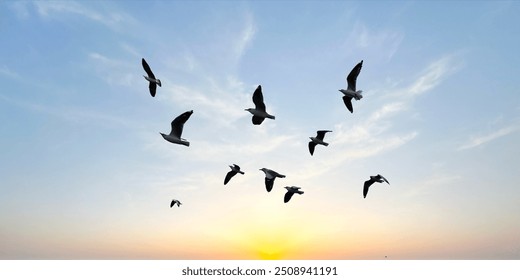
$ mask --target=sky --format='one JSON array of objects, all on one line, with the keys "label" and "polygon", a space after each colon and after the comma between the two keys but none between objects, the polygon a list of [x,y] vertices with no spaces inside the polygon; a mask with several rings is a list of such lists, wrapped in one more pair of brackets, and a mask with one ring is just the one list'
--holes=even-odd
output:
[{"label": "sky", "polygon": [[[520,259],[520,90],[518,86],[520,37],[519,1],[39,1],[1,1],[0,12],[0,259],[327,259],[350,260],[395,259]],[[356,84],[363,92],[363,100],[353,100],[354,113],[349,113],[338,90],[346,87],[345,77],[359,61],[365,61]],[[181,113],[194,110],[181,136],[191,142],[189,147],[168,143],[159,133],[170,133],[170,122]],[[267,111],[277,117],[258,126],[251,123],[252,92],[261,84]],[[140,59],[145,58],[162,85],[151,98]],[[329,146],[317,146],[312,157],[306,145],[317,130],[333,130],[324,137]],[[287,176],[276,179],[272,192],[265,191],[263,166]],[[390,184],[373,184],[366,198],[362,196],[363,183],[376,173],[385,176]],[[222,184],[230,164],[238,164],[246,174],[236,176],[226,185]],[[305,192],[284,203],[285,186],[299,186]],[[182,207],[169,208],[172,198],[182,201]]]}]

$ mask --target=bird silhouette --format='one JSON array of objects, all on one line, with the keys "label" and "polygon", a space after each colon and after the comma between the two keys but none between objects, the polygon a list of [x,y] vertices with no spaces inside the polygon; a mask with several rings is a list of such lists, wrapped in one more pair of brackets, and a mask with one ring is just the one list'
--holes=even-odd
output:
[{"label": "bird silhouette", "polygon": [[177,205],[179,208],[182,204],[179,200],[173,199],[170,204],[170,208],[171,208],[175,205]]},{"label": "bird silhouette", "polygon": [[181,138],[182,133],[183,131],[183,127],[185,123],[190,117],[194,110],[190,110],[176,117],[171,123],[171,131],[169,135],[162,133],[160,133],[164,139],[170,142],[175,144],[179,144],[187,146],[191,145],[190,144],[186,139]]},{"label": "bird silhouette", "polygon": [[386,178],[379,174],[375,176],[370,176],[370,179],[364,182],[363,195],[364,198],[366,198],[369,188],[372,184],[376,182],[381,183],[386,182],[388,185],[389,183]]},{"label": "bird silhouette", "polygon": [[235,164],[228,166],[232,169],[226,175],[224,181],[224,185],[225,185],[229,182],[231,178],[237,174],[237,173],[244,174],[244,172],[239,169],[241,168],[237,165]]},{"label": "bird silhouette", "polygon": [[287,203],[292,197],[295,193],[300,194],[300,195],[304,193],[304,192],[299,190],[301,189],[300,187],[292,186],[291,187],[287,186],[284,188],[288,190],[287,191],[284,197],[284,203]]},{"label": "bird silhouette", "polygon": [[274,180],[277,178],[275,177],[284,178],[287,176],[278,173],[275,171],[265,168],[264,168],[259,169],[265,173],[265,184],[267,192],[270,192],[272,189],[274,185]]},{"label": "bird silhouette", "polygon": [[344,94],[343,99],[344,103],[349,111],[353,114],[353,108],[351,100],[354,98],[359,101],[363,96],[361,95],[362,91],[361,90],[357,91],[356,90],[356,81],[359,74],[361,70],[363,62],[363,60],[360,61],[351,71],[347,77],[347,89],[339,89],[341,90],[338,90]]},{"label": "bird silhouette", "polygon": [[146,59],[142,58],[142,65],[144,69],[147,74],[148,75],[143,77],[148,81],[149,81],[149,90],[152,97],[153,97],[157,94],[156,93],[157,84],[160,88],[161,86],[161,82],[158,78],[157,80],[156,78],[148,64],[145,60]]},{"label": "bird silhouette", "polygon": [[255,108],[252,108],[244,109],[254,115],[253,116],[252,119],[252,123],[255,125],[259,125],[263,122],[265,118],[275,119],[275,116],[271,115],[266,112],[266,108],[265,104],[263,100],[263,97],[261,85],[259,85],[254,92],[253,95],[252,99],[255,105]]},{"label": "bird silhouette", "polygon": [[329,144],[323,141],[324,137],[327,132],[333,132],[329,130],[320,130],[318,131],[317,132],[317,136],[315,137],[309,137],[311,140],[308,145],[309,151],[311,155],[313,155],[316,145],[320,144],[321,145],[328,146]]}]

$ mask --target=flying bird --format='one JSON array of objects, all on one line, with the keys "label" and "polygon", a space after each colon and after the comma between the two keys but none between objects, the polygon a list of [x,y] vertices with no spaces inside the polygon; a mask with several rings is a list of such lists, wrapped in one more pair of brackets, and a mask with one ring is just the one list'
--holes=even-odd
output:
[{"label": "flying bird", "polygon": [[284,197],[284,203],[287,203],[295,193],[300,194],[300,195],[304,193],[305,192],[298,190],[302,188],[299,188],[301,187],[291,186],[292,187],[286,186],[287,191]]},{"label": "flying bird", "polygon": [[172,143],[177,144],[181,144],[187,146],[189,146],[190,143],[185,139],[181,138],[181,137],[183,130],[184,123],[188,120],[193,112],[193,110],[190,110],[180,115],[174,119],[171,123],[171,131],[169,135],[163,134],[165,133],[160,133],[164,139]]},{"label": "flying bird", "polygon": [[156,93],[157,84],[160,88],[161,86],[161,82],[158,78],[157,80],[151,69],[143,57],[142,60],[142,65],[144,69],[147,74],[147,76],[145,76],[143,75],[146,80],[149,81],[149,90],[152,97],[154,97]]},{"label": "flying bird", "polygon": [[179,208],[182,203],[178,200],[174,199],[173,199],[170,204],[170,208],[172,208],[175,204],[176,206],[176,203]]},{"label": "flying bird", "polygon": [[273,119],[274,121],[275,117],[276,116],[271,115],[266,112],[266,108],[265,104],[263,100],[263,97],[261,85],[259,85],[254,92],[253,95],[252,99],[255,105],[255,109],[251,108],[245,109],[245,110],[250,112],[253,116],[252,119],[252,123],[255,125],[259,125],[263,122],[265,118]]},{"label": "flying bird", "polygon": [[224,185],[225,185],[229,182],[231,178],[237,174],[237,173],[244,174],[244,172],[240,170],[240,167],[238,165],[234,164],[232,165],[230,165],[231,171],[228,172],[224,180]]},{"label": "flying bird", "polygon": [[309,137],[311,140],[308,145],[311,156],[313,155],[316,145],[320,144],[321,145],[328,146],[329,144],[323,141],[324,137],[327,132],[333,132],[329,130],[320,130],[318,131],[317,132],[317,136],[315,137]]},{"label": "flying bird", "polygon": [[377,176],[370,176],[370,179],[364,182],[363,194],[364,198],[366,198],[369,188],[372,184],[376,182],[381,183],[386,182],[388,185],[389,183],[386,178],[385,179],[382,175],[378,174]]},{"label": "flying bird", "polygon": [[275,171],[265,168],[264,168],[259,169],[265,173],[265,184],[267,192],[269,192],[272,190],[274,183],[275,177],[284,178],[287,176],[278,173]]},{"label": "flying bird", "polygon": [[362,91],[363,90],[360,90],[356,91],[356,81],[359,74],[361,70],[363,62],[363,60],[360,61],[351,71],[347,77],[347,89],[340,89],[339,91],[343,93],[344,94],[343,99],[344,103],[349,111],[353,114],[353,108],[351,100],[354,98],[359,101],[363,96],[361,95]]}]

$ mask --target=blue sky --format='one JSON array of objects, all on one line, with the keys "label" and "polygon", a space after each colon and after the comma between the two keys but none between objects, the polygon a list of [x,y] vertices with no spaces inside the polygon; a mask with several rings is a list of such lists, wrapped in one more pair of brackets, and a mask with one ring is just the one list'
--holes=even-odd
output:
[{"label": "blue sky", "polygon": [[[519,187],[520,95],[518,85],[520,6],[516,1],[367,1],[287,1],[156,1],[87,1],[5,1],[0,4],[0,33],[3,39],[0,55],[0,229],[0,259],[50,258],[185,259],[381,259],[386,255],[398,259],[520,259],[520,191]],[[365,98],[353,102],[354,114],[347,111],[341,99],[347,73],[361,60],[365,60],[357,82]],[[195,110],[184,128],[183,137],[191,142],[190,148],[165,142],[158,132],[169,133],[171,119],[188,110]],[[252,92],[261,83],[267,108],[277,118],[253,127],[247,108],[252,107]],[[163,84],[151,98],[140,60],[144,57]],[[318,146],[312,158],[307,149],[308,137],[323,129],[333,130],[325,138],[329,147]],[[267,194],[263,185],[262,166],[288,176],[275,181],[275,189]],[[363,182],[376,173],[384,175],[392,185],[375,184],[365,200],[362,196]],[[221,183],[233,162],[241,166],[246,175],[236,175],[226,187]],[[286,185],[301,186],[305,193],[283,204]],[[169,209],[172,197],[184,203],[180,208]]]}]

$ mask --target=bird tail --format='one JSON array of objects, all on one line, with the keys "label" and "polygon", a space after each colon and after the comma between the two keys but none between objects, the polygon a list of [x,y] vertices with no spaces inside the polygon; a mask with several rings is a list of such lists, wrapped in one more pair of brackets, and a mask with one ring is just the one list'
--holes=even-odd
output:
[{"label": "bird tail", "polygon": [[304,192],[302,191],[297,191],[297,193],[301,195],[302,194],[304,194]]},{"label": "bird tail", "polygon": [[359,90],[355,92],[355,99],[358,100],[362,99],[363,97],[361,93],[362,93],[362,90]]}]

